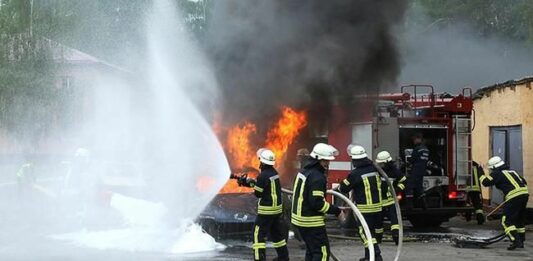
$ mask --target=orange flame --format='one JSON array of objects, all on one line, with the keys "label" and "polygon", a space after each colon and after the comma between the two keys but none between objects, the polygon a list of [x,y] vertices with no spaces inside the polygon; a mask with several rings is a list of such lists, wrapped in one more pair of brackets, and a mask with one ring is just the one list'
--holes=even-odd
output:
[{"label": "orange flame", "polygon": [[[285,155],[289,147],[294,141],[301,131],[307,124],[307,116],[305,111],[297,111],[289,107],[285,106],[281,108],[281,116],[275,124],[267,133],[267,137],[263,147],[270,149],[276,154],[277,161],[276,165],[281,167],[285,159]],[[255,153],[260,146],[254,146],[252,139],[256,134],[257,130],[256,125],[250,122],[243,122],[245,123],[233,126],[227,130],[226,142],[223,144],[226,150],[229,162],[232,169],[240,171],[248,167],[255,167],[259,166],[259,161]],[[244,193],[253,191],[251,188],[238,187],[236,180],[229,180],[219,193]],[[219,131],[221,128],[218,122],[214,126]]]},{"label": "orange flame", "polygon": [[277,166],[280,162],[284,162],[284,158],[287,151],[289,147],[293,142],[300,132],[307,124],[307,116],[305,111],[296,111],[291,108],[283,106],[282,109],[282,115],[273,128],[268,131],[267,135],[266,148],[271,149],[275,154],[277,158]]},{"label": "orange flame", "polygon": [[[256,127],[253,123],[245,122],[244,124],[231,127],[227,132],[227,136],[225,146],[228,156],[232,169],[241,169],[250,166],[250,155],[255,154],[252,148],[250,139],[252,138],[252,135],[256,133]],[[244,187],[239,187],[236,180],[229,180],[221,190],[219,193],[240,193],[252,192],[252,189]]]},{"label": "orange flame", "polygon": [[228,154],[228,157],[230,161],[230,165],[234,168],[240,169],[251,166],[250,163],[250,155],[255,155],[255,151],[253,151],[250,140],[252,135],[256,133],[256,128],[255,124],[249,122],[245,122],[242,126],[237,125],[229,129],[227,135],[226,149]]}]

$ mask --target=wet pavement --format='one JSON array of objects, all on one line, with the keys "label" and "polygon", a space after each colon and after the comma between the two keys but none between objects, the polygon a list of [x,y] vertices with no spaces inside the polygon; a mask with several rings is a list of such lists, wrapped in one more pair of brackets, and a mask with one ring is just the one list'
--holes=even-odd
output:
[{"label": "wet pavement", "polygon": [[[222,260],[251,260],[251,243],[244,240],[220,240],[226,247],[224,251],[182,255],[153,252],[106,250],[76,246],[70,243],[49,238],[44,231],[21,231],[19,227],[15,232],[4,229],[0,234],[0,260]],[[451,239],[459,234],[474,235],[484,237],[489,237],[502,233],[498,221],[491,221],[483,227],[459,218],[455,218],[451,222],[445,223],[441,229],[430,231],[413,231],[410,227],[406,227],[405,242],[400,260],[533,260],[533,240],[527,241],[525,249],[514,251],[506,251],[508,242],[499,242],[482,249],[470,249],[454,247]],[[329,232],[333,234],[330,239],[333,253],[341,260],[353,260],[363,256],[362,243],[358,240],[341,239],[337,236],[349,238],[353,231],[337,230],[333,224]],[[296,239],[290,239],[289,244],[291,260],[304,260],[304,254],[301,244]],[[384,260],[393,260],[396,248],[392,242],[386,239],[382,246]],[[527,236],[533,239],[533,226],[529,226]],[[269,261],[273,258],[275,253],[274,249],[268,249]],[[32,230],[28,226],[26,230]]]},{"label": "wet pavement", "polygon": [[[506,240],[490,245],[482,249],[459,248],[455,247],[452,239],[459,235],[467,235],[483,237],[491,237],[502,233],[499,221],[490,221],[483,226],[479,226],[473,222],[467,222],[461,218],[454,218],[449,223],[444,223],[442,228],[430,231],[413,231],[406,222],[405,240],[400,260],[425,260],[533,260],[533,240],[527,241],[524,249],[513,251],[505,250],[510,243]],[[360,241],[340,239],[335,235],[346,234],[339,230],[334,229],[330,229],[330,233],[334,234],[330,239],[332,252],[341,260],[357,260],[364,255],[364,250]],[[251,249],[239,246],[237,247],[229,247],[225,252],[211,260],[251,260]],[[304,260],[304,251],[297,240],[294,239],[289,241],[289,249],[292,260]],[[384,260],[393,260],[396,253],[396,246],[391,241],[386,239],[381,247],[382,249]],[[533,226],[527,226],[527,237],[533,238]],[[275,256],[275,251],[270,248],[268,252],[270,260]]]}]

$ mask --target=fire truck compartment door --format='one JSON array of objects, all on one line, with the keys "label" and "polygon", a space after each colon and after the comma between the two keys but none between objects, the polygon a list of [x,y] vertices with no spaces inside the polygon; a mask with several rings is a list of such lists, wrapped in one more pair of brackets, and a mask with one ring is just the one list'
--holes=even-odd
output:
[{"label": "fire truck compartment door", "polygon": [[399,145],[400,147],[400,140],[398,120],[397,118],[381,118],[383,119],[376,120],[377,124],[376,139],[374,144],[376,148],[375,150],[376,154],[384,150],[389,152],[394,160],[398,159],[400,156]]},{"label": "fire truck compartment door", "polygon": [[373,157],[373,141],[372,122],[367,122],[369,123],[356,123],[352,125],[352,144],[355,144],[360,145],[364,147],[369,157]]}]

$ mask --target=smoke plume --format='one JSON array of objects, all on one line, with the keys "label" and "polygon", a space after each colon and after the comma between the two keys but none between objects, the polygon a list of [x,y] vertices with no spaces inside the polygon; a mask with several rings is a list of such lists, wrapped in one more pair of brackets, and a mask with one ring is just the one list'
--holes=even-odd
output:
[{"label": "smoke plume", "polygon": [[452,20],[432,20],[426,16],[427,10],[414,4],[408,11],[408,17],[422,21],[423,26],[419,24],[409,24],[401,34],[400,44],[402,53],[402,71],[398,82],[405,84],[415,83],[424,84],[433,84],[438,92],[449,92],[456,93],[460,92],[462,87],[469,86],[475,89],[496,83],[524,77],[531,74],[533,56],[530,49],[511,39],[495,36],[482,36],[472,25]]},{"label": "smoke plume", "polygon": [[375,92],[380,88],[393,84],[400,70],[398,50],[393,32],[393,26],[401,22],[406,6],[406,1],[385,1],[377,0],[356,1],[286,0],[263,1],[259,0],[245,1],[215,1],[206,35],[207,49],[212,57],[225,101],[224,111],[226,120],[233,121],[241,119],[260,119],[277,113],[281,104],[297,107],[309,107],[326,106],[332,102],[342,102],[359,93]]}]

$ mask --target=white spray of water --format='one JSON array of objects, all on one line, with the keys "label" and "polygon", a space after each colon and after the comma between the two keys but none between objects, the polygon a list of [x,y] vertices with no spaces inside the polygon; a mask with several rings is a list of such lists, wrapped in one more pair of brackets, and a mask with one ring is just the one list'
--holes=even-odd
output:
[{"label": "white spray of water", "polygon": [[[123,217],[126,227],[101,231],[83,231],[51,236],[56,239],[69,241],[76,245],[99,249],[111,249],[173,253],[185,253],[220,249],[221,245],[190,221],[196,218],[227,180],[230,170],[219,142],[200,112],[195,107],[195,103],[211,107],[216,96],[217,85],[215,78],[203,55],[193,43],[171,1],[156,0],[147,21],[148,56],[145,67],[148,88],[136,90],[127,84],[102,80],[95,90],[94,118],[85,126],[83,144],[87,144],[99,159],[108,162],[129,162],[142,172],[147,185],[141,189],[145,198],[134,198],[115,193],[111,197],[111,207],[119,211]],[[197,185],[200,178],[205,182],[201,190]]]}]

